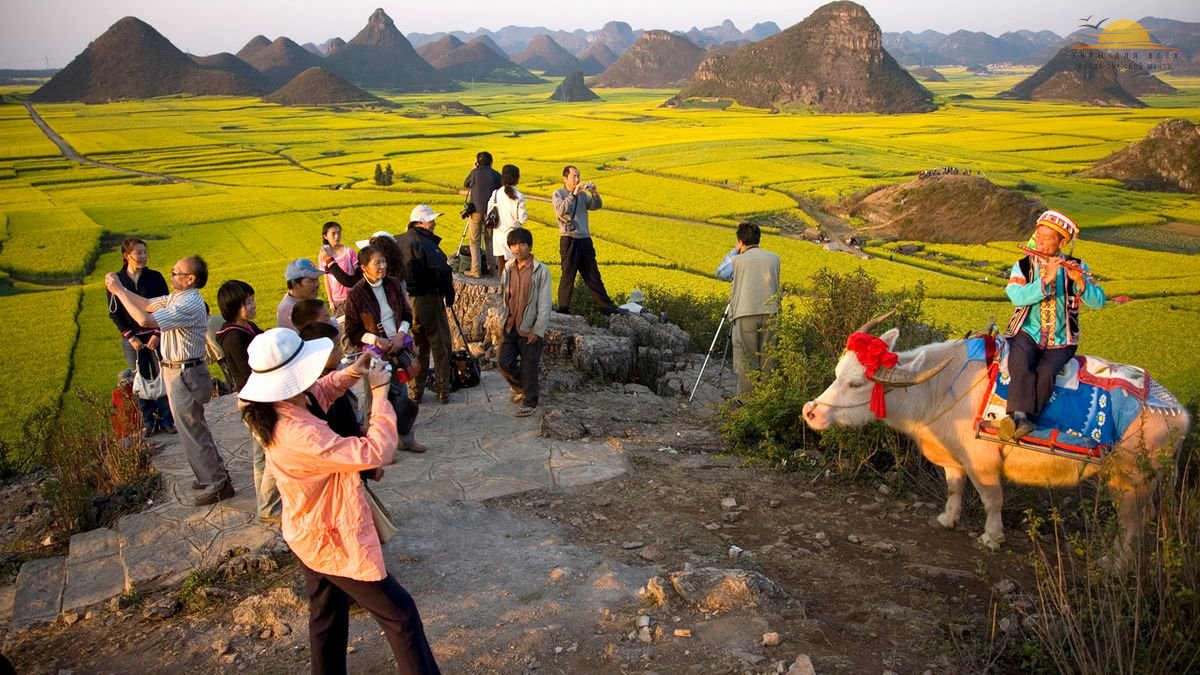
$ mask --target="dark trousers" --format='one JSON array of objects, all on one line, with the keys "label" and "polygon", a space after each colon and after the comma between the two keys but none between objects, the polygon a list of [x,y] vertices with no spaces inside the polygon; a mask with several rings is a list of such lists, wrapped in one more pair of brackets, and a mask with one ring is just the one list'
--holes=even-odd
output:
[{"label": "dark trousers", "polygon": [[152,433],[156,430],[162,431],[174,427],[174,422],[169,407],[168,400],[166,396],[153,400],[139,399],[138,403],[142,416],[145,433]]},{"label": "dark trousers", "polygon": [[441,295],[430,294],[412,297],[415,319],[411,334],[418,350],[420,369],[413,380],[409,382],[409,394],[415,399],[419,399],[424,390],[432,357],[432,365],[435,369],[438,392],[449,394],[451,387],[450,381],[451,369],[450,362],[451,338],[444,300]]},{"label": "dark trousers", "polygon": [[1007,403],[1007,413],[1023,412],[1032,420],[1036,420],[1053,392],[1056,375],[1074,356],[1077,346],[1072,346],[1050,349],[1043,349],[1023,331],[1018,331],[1014,337],[1009,339],[1008,369],[1011,378]]},{"label": "dark trousers", "polygon": [[419,612],[412,597],[391,574],[381,581],[367,582],[315,572],[301,563],[310,610],[309,627],[311,670],[312,675],[344,675],[347,671],[346,657],[349,623],[349,606],[351,599],[369,612],[383,630],[397,664],[397,672],[403,674],[441,674],[424,631]]},{"label": "dark trousers", "polygon": [[560,255],[562,271],[558,289],[558,309],[565,311],[569,308],[573,291],[576,273],[580,275],[591,292],[596,307],[603,311],[615,309],[615,305],[607,293],[598,268],[594,246],[591,238],[578,239],[570,237],[560,237]]},{"label": "dark trousers", "polygon": [[388,389],[388,398],[394,408],[397,418],[397,431],[400,436],[405,436],[411,433],[413,427],[419,411],[418,403],[410,399],[404,386],[393,377]]},{"label": "dark trousers", "polygon": [[534,344],[529,344],[527,337],[520,336],[515,329],[505,331],[499,350],[498,362],[500,373],[514,390],[523,394],[525,407],[537,408],[539,400],[538,376],[542,347],[541,338]]}]

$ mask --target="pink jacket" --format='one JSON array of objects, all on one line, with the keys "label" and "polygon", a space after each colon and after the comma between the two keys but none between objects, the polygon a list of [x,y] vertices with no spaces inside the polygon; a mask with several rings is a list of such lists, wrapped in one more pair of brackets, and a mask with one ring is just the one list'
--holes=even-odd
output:
[{"label": "pink jacket", "polygon": [[[264,448],[267,463],[275,478],[282,500],[282,535],[295,554],[308,568],[321,573],[364,581],[381,581],[387,574],[381,547],[358,472],[388,464],[394,456],[398,441],[395,412],[386,395],[373,396],[371,425],[367,437],[341,437],[306,409],[289,403],[275,403],[279,415],[273,444]],[[310,389],[320,405],[327,407],[358,380],[340,370],[321,377]]]}]

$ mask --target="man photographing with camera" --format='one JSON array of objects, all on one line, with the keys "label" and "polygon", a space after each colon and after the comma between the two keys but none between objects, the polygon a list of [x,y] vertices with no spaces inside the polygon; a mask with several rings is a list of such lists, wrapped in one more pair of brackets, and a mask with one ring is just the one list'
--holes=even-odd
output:
[{"label": "man photographing with camera", "polygon": [[580,275],[591,292],[596,306],[602,314],[627,313],[615,305],[607,293],[598,268],[594,246],[590,235],[588,211],[602,208],[602,200],[593,181],[583,182],[577,167],[569,165],[563,169],[563,187],[553,192],[552,201],[557,217],[560,236],[560,253],[562,272],[558,289],[558,312],[568,313],[576,275]]},{"label": "man photographing with camera", "polygon": [[[474,167],[464,181],[464,187],[469,190],[468,200],[473,207],[469,214],[465,207],[463,217],[469,219],[468,228],[468,239],[471,256],[471,266],[469,271],[464,273],[468,276],[478,278],[489,273],[487,262],[492,256],[490,237],[484,235],[484,220],[487,210],[487,205],[493,192],[501,187],[501,175],[492,167],[493,157],[488,151],[482,151],[477,154]],[[481,250],[488,256],[481,259]]]}]

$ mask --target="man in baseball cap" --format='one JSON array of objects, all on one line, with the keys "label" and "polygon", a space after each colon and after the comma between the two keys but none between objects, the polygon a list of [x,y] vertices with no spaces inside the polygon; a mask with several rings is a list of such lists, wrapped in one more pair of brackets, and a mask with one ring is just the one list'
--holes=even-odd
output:
[{"label": "man in baseball cap", "polygon": [[439,248],[440,238],[434,232],[437,218],[444,214],[434,211],[430,206],[422,204],[412,209],[408,231],[397,239],[406,284],[412,300],[415,318],[411,334],[418,349],[421,368],[414,379],[409,382],[409,397],[419,403],[423,394],[432,355],[437,381],[437,398],[440,403],[448,403],[452,385],[450,361],[451,341],[446,309],[453,306],[455,295],[452,271],[443,252]]},{"label": "man in baseball cap", "polygon": [[310,259],[302,258],[291,261],[284,272],[288,290],[279,303],[276,315],[277,326],[295,329],[291,319],[293,307],[302,300],[318,298],[319,284],[317,280],[324,272],[318,269]]}]

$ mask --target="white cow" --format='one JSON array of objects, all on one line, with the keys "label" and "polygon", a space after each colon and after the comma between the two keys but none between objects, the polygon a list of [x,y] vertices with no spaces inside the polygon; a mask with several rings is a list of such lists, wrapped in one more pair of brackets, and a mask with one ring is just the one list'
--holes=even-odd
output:
[{"label": "white cow", "polygon": [[[944,469],[948,492],[945,508],[935,521],[947,529],[954,527],[960,515],[964,476],[972,481],[986,510],[986,524],[978,543],[996,551],[1004,540],[1001,510],[1003,502],[1001,478],[1028,485],[1055,487],[1073,486],[1103,470],[1109,485],[1121,495],[1119,515],[1125,534],[1125,549],[1141,531],[1143,513],[1157,482],[1157,476],[1146,471],[1139,460],[1150,459],[1153,467],[1171,466],[1188,431],[1190,418],[1181,405],[1170,414],[1142,412],[1108,456],[1102,466],[974,438],[974,419],[987,388],[986,364],[968,360],[964,340],[931,344],[900,353],[896,367],[878,370],[870,380],[855,354],[847,351],[835,366],[836,380],[815,400],[804,405],[805,422],[817,431],[835,425],[860,427],[876,419],[868,407],[875,381],[885,385],[886,416],[882,422],[914,439],[925,458]],[[893,328],[880,336],[891,351],[900,331]],[[875,328],[885,317],[876,318],[859,329],[866,334]]]}]

